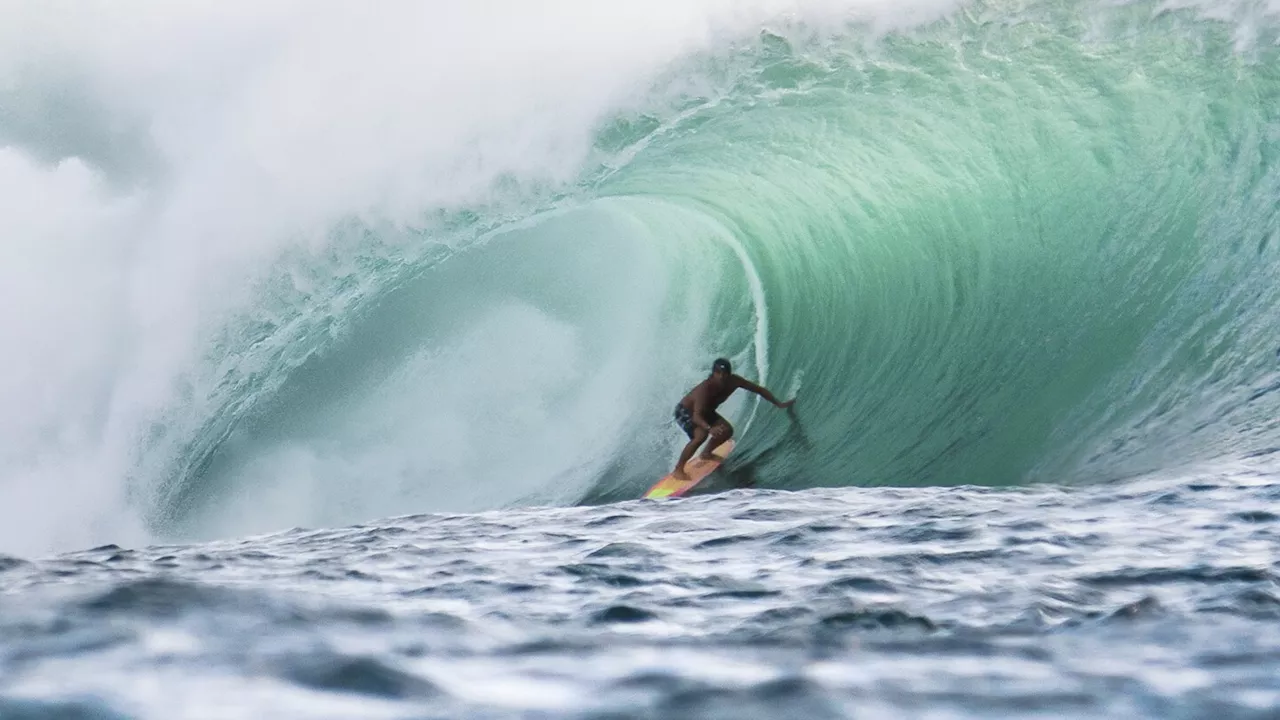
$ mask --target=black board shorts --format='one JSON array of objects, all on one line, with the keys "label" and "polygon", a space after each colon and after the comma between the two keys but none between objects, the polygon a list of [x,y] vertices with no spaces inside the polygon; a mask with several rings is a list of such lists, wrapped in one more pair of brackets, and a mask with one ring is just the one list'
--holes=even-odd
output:
[{"label": "black board shorts", "polygon": [[[681,404],[677,404],[673,416],[676,422],[689,438],[693,438],[694,432],[697,427],[693,421],[692,411]],[[717,413],[710,413],[710,423],[713,427],[723,421]]]}]

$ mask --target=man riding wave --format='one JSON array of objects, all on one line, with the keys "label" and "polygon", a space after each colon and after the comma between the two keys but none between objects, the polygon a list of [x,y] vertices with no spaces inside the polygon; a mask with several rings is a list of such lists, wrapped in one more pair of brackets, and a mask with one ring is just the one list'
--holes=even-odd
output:
[{"label": "man riding wave", "polygon": [[677,423],[691,439],[682,451],[673,474],[674,478],[681,481],[688,480],[685,465],[700,445],[711,437],[701,455],[702,460],[718,460],[713,455],[714,450],[734,435],[733,427],[716,412],[717,408],[727,400],[737,388],[742,388],[761,396],[777,407],[783,409],[791,408],[795,400],[779,402],[769,390],[732,373],[731,363],[728,359],[720,358],[713,362],[711,374],[688,393],[675,408],[674,417]]}]

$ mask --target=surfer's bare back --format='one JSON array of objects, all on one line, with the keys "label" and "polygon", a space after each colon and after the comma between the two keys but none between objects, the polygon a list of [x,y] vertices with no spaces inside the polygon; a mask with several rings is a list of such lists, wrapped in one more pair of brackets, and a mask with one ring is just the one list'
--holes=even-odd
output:
[{"label": "surfer's bare back", "polygon": [[717,408],[729,398],[737,388],[742,388],[759,395],[777,407],[784,409],[791,407],[795,401],[780,402],[765,388],[732,373],[731,362],[723,357],[713,361],[711,374],[688,393],[677,406],[674,413],[675,421],[691,439],[682,451],[673,474],[674,479],[686,481],[685,465],[700,445],[710,437],[711,441],[705,446],[701,458],[709,460],[715,460],[712,454],[716,448],[732,437],[734,430],[728,422],[716,413]]}]

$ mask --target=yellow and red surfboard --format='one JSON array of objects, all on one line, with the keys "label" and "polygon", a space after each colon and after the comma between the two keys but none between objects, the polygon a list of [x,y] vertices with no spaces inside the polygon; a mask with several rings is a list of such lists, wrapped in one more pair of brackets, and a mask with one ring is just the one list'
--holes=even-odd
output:
[{"label": "yellow and red surfboard", "polygon": [[731,438],[715,449],[713,455],[719,459],[714,461],[706,460],[696,457],[686,463],[686,470],[689,480],[683,482],[675,480],[669,473],[645,493],[644,499],[654,499],[670,497],[679,497],[685,494],[720,466],[725,458],[732,450],[734,446],[734,442]]}]

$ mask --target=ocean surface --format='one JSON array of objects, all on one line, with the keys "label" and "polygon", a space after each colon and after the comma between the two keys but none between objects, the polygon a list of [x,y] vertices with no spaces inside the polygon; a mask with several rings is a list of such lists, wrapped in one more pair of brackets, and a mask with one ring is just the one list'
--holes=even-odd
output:
[{"label": "ocean surface", "polygon": [[112,545],[36,560],[0,561],[0,718],[904,718],[1274,718],[1280,703],[1280,566],[1273,551],[1280,538],[1280,477],[1242,474],[1136,481],[1115,488],[738,490],[675,501],[633,501],[594,507],[509,510],[471,515],[415,515],[336,529],[303,529],[208,543],[127,549]]},{"label": "ocean surface", "polygon": [[[457,3],[268,0],[252,3],[0,1],[0,718],[433,717],[1274,717],[1279,712],[1275,537],[1280,461],[1280,4],[1255,0],[503,0]],[[634,500],[670,467],[682,443],[670,409],[718,357],[797,405],[788,414],[741,392],[724,407],[739,446],[704,496],[659,504]]]}]

